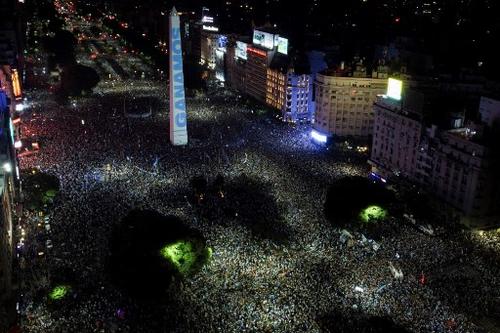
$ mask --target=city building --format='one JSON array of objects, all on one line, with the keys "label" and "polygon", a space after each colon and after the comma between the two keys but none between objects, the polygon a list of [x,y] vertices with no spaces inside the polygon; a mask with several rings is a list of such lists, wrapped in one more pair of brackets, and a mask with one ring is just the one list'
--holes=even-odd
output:
[{"label": "city building", "polygon": [[311,122],[314,111],[310,70],[299,72],[293,58],[289,55],[288,40],[269,28],[254,29],[252,44],[240,38],[232,39],[228,43],[226,59],[226,81],[229,87],[233,88],[279,111],[282,119],[289,122]]},{"label": "city building", "polygon": [[0,209],[0,331],[5,333],[15,320],[15,299],[14,292],[15,286],[12,279],[13,271],[14,245],[15,241],[14,234],[15,229],[13,216],[14,200],[19,189],[19,171],[15,147],[19,133],[18,122],[13,123],[13,117],[17,117],[17,113],[22,111],[23,105],[22,97],[23,59],[22,53],[24,37],[21,27],[21,14],[23,2],[11,0],[0,1],[0,11],[9,15],[4,15],[0,21],[0,194],[1,198]]},{"label": "city building", "polygon": [[493,167],[489,148],[484,139],[481,128],[471,123],[463,127],[441,131],[429,131],[426,137],[426,144],[420,147],[417,169],[416,182],[424,186],[429,191],[433,193],[451,205],[459,209],[467,215],[476,216],[483,216],[488,215],[498,210],[498,178]]},{"label": "city building", "polygon": [[480,101],[479,112],[480,112],[481,120],[484,123],[488,126],[492,126],[496,124],[495,123],[500,121],[500,100],[497,100],[483,96]]},{"label": "city building", "polygon": [[498,204],[500,197],[500,181],[497,171],[499,165],[498,152],[493,151],[496,131],[492,128],[491,114],[497,114],[495,103],[488,103],[488,99],[481,98],[480,112],[483,116],[482,123],[466,122],[463,115],[453,115],[449,117],[449,127],[441,128],[435,125],[425,127],[422,110],[424,105],[421,95],[410,91],[401,94],[401,84],[396,87],[389,82],[388,94],[379,97],[373,107],[375,115],[371,156],[369,162],[372,167],[372,174],[385,182],[389,181],[393,182],[408,181],[417,185],[460,211],[467,216],[486,216],[498,213]]},{"label": "city building", "polygon": [[314,129],[326,136],[336,136],[340,137],[351,136],[369,137],[372,133],[374,117],[373,104],[376,101],[377,97],[385,92],[387,85],[387,80],[383,79],[367,77],[366,73],[357,72],[349,73],[343,70],[327,70],[317,74],[315,84],[315,112]]},{"label": "city building", "polygon": [[14,228],[12,215],[16,190],[15,186],[16,176],[18,181],[19,173],[14,146],[14,138],[12,122],[9,108],[10,100],[4,90],[0,90],[0,194],[1,198],[0,209],[0,319],[0,329],[4,331],[10,320],[3,320],[13,317],[13,309],[11,305],[13,301],[13,285],[12,276],[14,241]]},{"label": "city building", "polygon": [[393,175],[400,176],[411,179],[415,179],[416,159],[422,131],[422,101],[416,102],[412,105],[407,98],[404,99],[391,97],[386,94],[378,97],[373,105],[374,118],[371,157],[368,163],[372,165],[372,172],[383,179],[389,179]]},{"label": "city building", "polygon": [[238,91],[242,92],[246,92],[246,74],[247,52],[248,41],[243,38],[239,38],[237,39],[231,39],[228,43],[226,57],[226,69],[225,76],[226,84],[231,88]]}]

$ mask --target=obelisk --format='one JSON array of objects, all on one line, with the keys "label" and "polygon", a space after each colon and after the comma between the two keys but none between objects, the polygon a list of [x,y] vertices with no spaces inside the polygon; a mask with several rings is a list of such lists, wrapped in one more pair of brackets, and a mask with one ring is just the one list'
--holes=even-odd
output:
[{"label": "obelisk", "polygon": [[169,77],[170,115],[170,140],[173,145],[185,145],[188,143],[187,128],[187,121],[185,95],[182,50],[180,24],[180,19],[174,6],[169,16],[169,65],[170,73]]}]

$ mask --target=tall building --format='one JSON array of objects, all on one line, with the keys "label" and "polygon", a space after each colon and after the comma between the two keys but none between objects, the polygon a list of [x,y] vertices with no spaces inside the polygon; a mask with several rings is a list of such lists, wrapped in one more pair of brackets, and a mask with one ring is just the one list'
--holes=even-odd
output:
[{"label": "tall building", "polygon": [[247,49],[248,41],[241,41],[245,39],[240,37],[241,38],[231,39],[228,43],[226,57],[226,82],[229,87],[238,91],[242,92],[246,92],[246,73],[247,53]]},{"label": "tall building", "polygon": [[479,110],[482,122],[489,126],[495,125],[495,123],[500,121],[500,100],[497,100],[482,96],[480,102]]},{"label": "tall building", "polygon": [[[399,182],[403,179],[419,185],[424,189],[469,216],[485,216],[499,212],[498,203],[500,199],[500,180],[497,170],[500,164],[498,152],[493,151],[495,134],[488,122],[489,118],[483,118],[482,124],[466,123],[462,117],[451,116],[449,128],[439,128],[435,125],[425,128],[422,116],[423,103],[420,95],[408,92],[401,96],[401,91],[388,97],[391,87],[389,83],[388,94],[378,98],[374,106],[375,117],[372,150],[369,162],[372,167],[372,173],[385,181]],[[482,99],[481,106],[484,113],[485,99]]]},{"label": "tall building", "polygon": [[475,129],[472,123],[464,127],[436,132],[430,131],[425,138],[427,144],[420,146],[416,182],[425,186],[425,188],[453,206],[463,211],[466,215],[479,216],[487,215],[498,210],[498,178],[492,164],[490,150],[483,140],[481,129]]},{"label": "tall building", "polygon": [[15,309],[14,284],[12,280],[14,251],[15,240],[13,231],[15,230],[13,215],[14,202],[19,183],[19,172],[15,147],[16,140],[19,130],[13,121],[13,117],[16,117],[17,112],[22,110],[22,92],[23,60],[22,53],[24,37],[21,26],[21,14],[23,3],[19,1],[9,0],[0,0],[0,12],[5,13],[0,21],[0,332],[6,332],[15,319]]},{"label": "tall building", "polygon": [[313,114],[312,97],[310,84],[311,76],[308,74],[296,74],[293,68],[288,69],[284,68],[269,68],[267,71],[266,103],[275,109],[280,110],[284,121],[291,122],[309,122],[312,118]]},{"label": "tall building", "polygon": [[374,118],[373,129],[372,148],[371,157],[369,162],[372,166],[372,171],[378,175],[385,179],[391,178],[391,174],[411,179],[415,179],[416,158],[421,139],[422,127],[422,123],[421,106],[414,107],[400,100],[389,97],[385,94],[377,98],[373,106]]},{"label": "tall building", "polygon": [[366,73],[363,75],[349,76],[345,71],[331,71],[327,70],[317,74],[315,84],[315,101],[316,107],[315,114],[314,129],[323,134],[329,136],[361,136],[366,137],[372,134],[374,117],[373,104],[376,101],[377,97],[385,92],[387,85],[387,80],[385,79],[366,77]]},{"label": "tall building", "polygon": [[269,28],[254,29],[252,43],[245,42],[240,38],[229,42],[226,60],[226,81],[229,86],[279,111],[282,120],[292,122],[310,122],[314,111],[314,105],[312,100],[311,77],[310,72],[298,73],[293,58],[289,55],[288,40]]},{"label": "tall building", "polygon": [[265,103],[267,94],[267,70],[271,62],[274,52],[269,50],[259,48],[253,45],[247,47],[247,51],[246,74],[245,72],[246,80],[246,94],[261,102]]},{"label": "tall building", "polygon": [[[16,188],[16,180],[18,180],[19,174],[14,146],[14,137],[12,121],[9,108],[9,100],[5,91],[0,89],[0,301],[0,330],[6,331],[6,326],[10,324],[10,319],[13,315],[13,288],[12,273],[14,246],[14,229],[12,213],[13,211]],[[17,173],[17,179],[14,177]]]}]

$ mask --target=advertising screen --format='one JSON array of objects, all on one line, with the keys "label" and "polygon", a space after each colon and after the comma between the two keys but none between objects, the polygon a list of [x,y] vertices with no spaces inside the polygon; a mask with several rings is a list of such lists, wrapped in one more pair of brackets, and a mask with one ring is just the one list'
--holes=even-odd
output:
[{"label": "advertising screen", "polygon": [[211,31],[218,32],[219,30],[219,28],[214,26],[204,25],[203,24],[202,29],[206,31]]},{"label": "advertising screen", "polygon": [[277,40],[277,50],[279,53],[287,55],[288,53],[288,39],[280,37],[278,37]]},{"label": "advertising screen", "polygon": [[237,41],[236,44],[235,57],[240,59],[247,60],[247,44],[243,42]]},{"label": "advertising screen", "polygon": [[220,49],[224,49],[224,51],[225,51],[227,44],[227,40],[228,42],[227,36],[221,35],[220,37],[219,35],[218,42],[218,46]]},{"label": "advertising screen", "polygon": [[393,99],[397,100],[401,100],[402,92],[402,86],[403,84],[401,80],[393,79],[394,78],[389,78],[386,96]]},{"label": "advertising screen", "polygon": [[258,30],[254,30],[253,41],[254,45],[259,45],[265,48],[272,50],[274,46],[274,35],[269,33],[263,32]]}]

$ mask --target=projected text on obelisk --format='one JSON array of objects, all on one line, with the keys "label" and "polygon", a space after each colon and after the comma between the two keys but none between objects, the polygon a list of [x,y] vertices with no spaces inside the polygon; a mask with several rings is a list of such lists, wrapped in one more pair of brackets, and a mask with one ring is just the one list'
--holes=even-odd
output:
[{"label": "projected text on obelisk", "polygon": [[170,140],[173,145],[185,145],[188,143],[187,130],[187,121],[184,82],[181,36],[179,17],[174,7],[171,12],[169,21],[170,41],[169,55],[170,77],[169,91],[170,101]]}]

